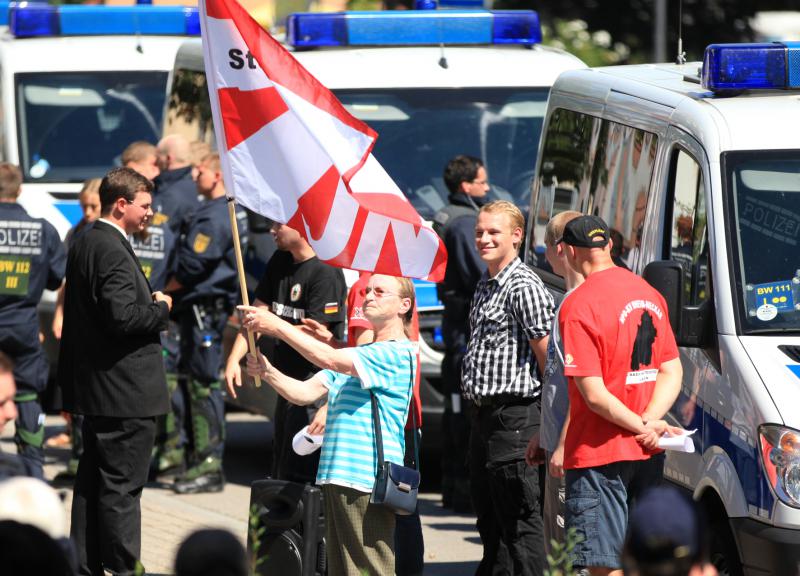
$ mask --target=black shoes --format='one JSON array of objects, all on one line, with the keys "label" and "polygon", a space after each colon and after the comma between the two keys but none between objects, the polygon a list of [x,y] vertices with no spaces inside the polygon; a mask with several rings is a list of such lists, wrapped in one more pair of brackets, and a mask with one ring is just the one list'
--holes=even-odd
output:
[{"label": "black shoes", "polygon": [[205,492],[219,492],[223,490],[225,483],[221,460],[212,456],[208,456],[203,460],[190,468],[182,475],[176,478],[172,486],[173,490],[179,494],[191,494]]}]

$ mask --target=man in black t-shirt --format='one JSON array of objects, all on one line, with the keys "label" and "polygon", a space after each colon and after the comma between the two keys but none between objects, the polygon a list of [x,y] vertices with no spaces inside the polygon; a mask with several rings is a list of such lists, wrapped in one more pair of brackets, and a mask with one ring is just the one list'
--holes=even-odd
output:
[{"label": "man in black t-shirt", "polygon": [[[294,325],[301,325],[303,318],[310,318],[326,325],[337,339],[342,339],[345,319],[346,286],[342,270],[320,262],[306,240],[295,230],[286,225],[275,223],[271,230],[278,249],[268,263],[265,273],[256,289],[254,305],[268,308],[274,313]],[[319,452],[306,456],[297,455],[292,448],[292,440],[295,434],[306,425],[310,426],[310,432],[319,434],[324,431],[327,406],[325,399],[307,407],[294,405],[279,396],[276,405],[274,420],[274,446],[272,476],[277,479],[314,483],[316,476]],[[267,344],[272,347],[271,362],[286,375],[299,380],[309,379],[318,369],[287,344],[271,338]],[[245,336],[239,334],[228,359],[225,373],[229,392],[235,397],[235,386],[242,385],[240,362],[248,350]]]}]

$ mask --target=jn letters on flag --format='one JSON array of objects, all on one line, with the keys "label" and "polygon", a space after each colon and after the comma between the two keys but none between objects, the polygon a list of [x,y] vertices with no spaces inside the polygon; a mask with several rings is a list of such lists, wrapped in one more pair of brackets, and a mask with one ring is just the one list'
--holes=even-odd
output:
[{"label": "jn letters on flag", "polygon": [[234,0],[205,0],[200,2],[204,56],[213,116],[228,192],[242,205],[273,220],[288,224],[302,233],[320,259],[332,265],[366,271],[438,281],[443,278],[447,255],[441,240],[424,221],[371,153],[378,134],[350,114],[327,88],[321,84],[275,40]]}]

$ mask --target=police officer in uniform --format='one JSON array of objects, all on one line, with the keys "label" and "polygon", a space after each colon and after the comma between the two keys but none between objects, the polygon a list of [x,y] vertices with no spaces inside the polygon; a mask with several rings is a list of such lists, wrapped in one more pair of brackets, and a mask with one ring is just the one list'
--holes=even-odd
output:
[{"label": "police officer in uniform", "polygon": [[[177,306],[180,329],[180,370],[187,376],[190,401],[191,454],[187,471],[175,480],[172,488],[179,493],[190,493],[220,491],[224,486],[222,459],[224,447],[224,406],[219,376],[223,361],[222,334],[239,295],[238,276],[229,215],[219,155],[212,152],[198,164],[197,189],[205,199],[189,222],[185,236],[179,242],[177,272],[167,287],[168,291],[178,291],[181,297]],[[236,213],[241,243],[247,242],[247,218],[244,209]]]},{"label": "police officer in uniform", "polygon": [[442,324],[442,334],[445,346],[445,355],[442,365],[443,387],[445,398],[445,411],[443,415],[443,443],[442,482],[443,505],[461,512],[469,511],[471,507],[467,461],[467,446],[463,439],[469,437],[469,415],[465,413],[461,401],[461,364],[466,348],[469,331],[468,319],[470,304],[476,286],[486,266],[480,258],[475,245],[475,226],[479,209],[486,201],[489,188],[487,172],[481,160],[472,156],[460,155],[450,160],[444,169],[444,180],[449,192],[449,204],[434,216],[434,229],[444,242],[448,253],[448,259],[444,282],[437,286],[438,294],[444,305]]},{"label": "police officer in uniform", "polygon": [[[182,433],[182,425],[184,421],[185,407],[182,394],[176,392],[178,388],[178,370],[179,346],[178,323],[170,321],[168,330],[161,335],[168,391],[171,399],[172,410],[162,417],[157,418],[156,447],[153,473],[157,475],[182,471],[184,463],[184,451],[185,437]],[[177,240],[175,235],[167,225],[156,226],[151,224],[145,230],[130,237],[132,247],[153,290],[164,291],[169,278],[173,277],[177,268]]]},{"label": "police officer in uniform", "polygon": [[[167,384],[171,402],[171,411],[157,419],[156,443],[151,469],[151,478],[184,471],[184,449],[186,441],[183,425],[185,419],[186,405],[184,388],[179,388],[178,366],[179,358],[179,326],[171,317],[168,329],[161,336]],[[165,290],[167,280],[176,273],[177,235],[169,225],[170,220],[177,227],[182,226],[182,218],[188,218],[196,207],[196,187],[192,181],[192,191],[187,196],[191,205],[179,214],[175,211],[183,204],[164,202],[164,195],[159,198],[154,195],[154,214],[147,229],[130,237],[131,244],[153,289],[159,291]],[[160,173],[158,148],[146,141],[136,141],[127,146],[121,156],[123,166],[131,168],[155,183]]]},{"label": "police officer in uniform", "polygon": [[182,234],[193,212],[199,208],[199,202],[197,196],[197,190],[192,174],[193,166],[191,162],[191,146],[189,142],[183,135],[173,134],[163,138],[156,146],[157,162],[160,173],[152,179],[155,185],[155,192],[153,196],[153,208],[155,213],[151,223],[155,225],[168,225],[177,236]]},{"label": "police officer in uniform", "polygon": [[61,286],[65,273],[66,255],[58,233],[52,225],[42,219],[32,217],[16,202],[21,189],[22,175],[18,167],[9,163],[0,163],[0,348],[13,359],[17,411],[15,440],[19,454],[29,475],[43,479],[44,416],[39,399],[48,382],[48,364],[40,343],[37,307],[45,288],[55,290]]}]

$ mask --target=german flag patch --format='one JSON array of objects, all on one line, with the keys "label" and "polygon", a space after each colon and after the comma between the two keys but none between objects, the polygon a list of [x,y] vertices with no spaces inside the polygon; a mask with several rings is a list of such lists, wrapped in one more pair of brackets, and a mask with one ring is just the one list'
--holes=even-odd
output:
[{"label": "german flag patch", "polygon": [[337,302],[333,302],[331,303],[326,303],[324,307],[324,314],[329,315],[338,313],[339,309],[339,306]]}]

